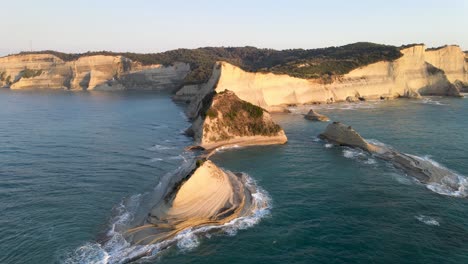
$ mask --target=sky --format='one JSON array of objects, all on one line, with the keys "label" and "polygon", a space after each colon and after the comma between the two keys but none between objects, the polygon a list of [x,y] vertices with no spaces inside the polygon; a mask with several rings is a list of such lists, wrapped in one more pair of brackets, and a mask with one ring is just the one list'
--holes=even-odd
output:
[{"label": "sky", "polygon": [[362,41],[396,45],[415,43],[424,43],[430,47],[452,44],[459,44],[464,50],[468,50],[468,1],[464,0],[425,1],[395,0],[324,0],[320,1],[306,0],[233,0],[229,1],[217,0],[130,0],[72,0],[24,0],[18,1],[0,0],[0,23],[1,27],[0,48],[0,56],[27,50],[55,50],[65,52],[82,52],[99,50],[141,52],[158,52],[180,48],[193,48],[209,46],[252,46],[277,49],[300,48],[307,49],[342,45]]}]

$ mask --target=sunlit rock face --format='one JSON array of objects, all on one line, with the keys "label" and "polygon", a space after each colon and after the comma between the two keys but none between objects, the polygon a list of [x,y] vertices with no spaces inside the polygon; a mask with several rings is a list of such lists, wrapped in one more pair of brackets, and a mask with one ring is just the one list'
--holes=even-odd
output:
[{"label": "sunlit rock face", "polygon": [[255,188],[248,184],[244,174],[235,174],[218,168],[215,164],[210,161],[206,161],[201,164],[199,163],[197,168],[184,179],[180,182],[176,183],[168,192],[151,210],[145,222],[141,226],[128,230],[127,234],[132,242],[139,245],[154,244],[162,241],[166,241],[185,229],[206,226],[219,226],[229,222],[236,218],[251,215],[260,205],[252,202],[252,194],[256,192]]},{"label": "sunlit rock face", "polygon": [[240,145],[260,145],[283,144],[287,142],[287,138],[282,128],[273,121],[270,115],[266,110],[262,108],[240,99],[232,91],[222,91],[224,92],[208,94],[202,101],[202,105],[188,133],[193,136],[196,144],[206,149],[214,149],[221,146]]},{"label": "sunlit rock face", "polygon": [[383,61],[371,64],[354,70],[336,79],[330,83],[324,83],[318,80],[309,80],[297,78],[286,75],[279,75],[271,73],[253,73],[244,71],[238,67],[225,62],[220,63],[220,71],[216,91],[232,90],[241,99],[271,111],[281,110],[278,106],[314,103],[329,103],[362,99],[377,100],[385,98],[407,97],[416,98],[422,95],[436,95],[459,96],[459,91],[453,85],[455,81],[467,81],[468,69],[465,59],[465,55],[457,46],[449,46],[436,51],[426,50],[425,45],[416,45],[401,50],[403,56],[395,61]]},{"label": "sunlit rock face", "polygon": [[136,89],[140,90],[163,89],[177,89],[181,87],[184,79],[190,70],[190,65],[183,63],[175,63],[169,66],[155,65],[149,65],[145,66],[122,56],[110,56],[102,55],[84,56],[72,61],[64,61],[56,56],[49,54],[25,54],[23,55],[16,55],[0,58],[0,86],[15,89],[29,89],[36,88],[79,90],[119,90]]}]

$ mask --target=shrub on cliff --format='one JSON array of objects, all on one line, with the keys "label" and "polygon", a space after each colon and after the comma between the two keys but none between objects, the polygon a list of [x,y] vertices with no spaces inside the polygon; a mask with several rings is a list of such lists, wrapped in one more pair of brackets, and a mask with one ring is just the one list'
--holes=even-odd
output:
[{"label": "shrub on cliff", "polygon": [[210,122],[205,123],[204,129],[206,133],[211,132],[210,141],[220,141],[227,140],[235,136],[275,136],[281,131],[281,127],[273,122],[271,119],[263,117],[265,110],[248,102],[241,100],[232,92],[227,91],[220,94],[215,95],[213,99],[213,104],[206,115]]},{"label": "shrub on cliff", "polygon": [[43,70],[39,69],[40,70],[34,70],[26,68],[22,71],[22,78],[32,78],[38,76],[42,74]]},{"label": "shrub on cliff", "polygon": [[380,61],[389,61],[398,59],[401,55],[399,47],[363,42],[337,47],[333,47],[307,50],[301,49],[278,50],[268,49],[260,49],[253,47],[208,47],[193,49],[180,49],[157,53],[146,54],[128,53],[115,53],[107,51],[90,52],[79,54],[69,54],[53,51],[25,52],[21,54],[52,54],[66,61],[75,60],[82,56],[101,55],[115,56],[120,55],[139,62],[144,65],[157,64],[169,65],[175,62],[185,62],[190,64],[191,71],[185,80],[185,84],[196,84],[206,82],[210,77],[216,61],[225,61],[240,67],[246,71],[257,72],[271,72],[279,74],[286,74],[301,78],[320,78],[327,80],[332,76],[345,74],[354,69],[368,64]]}]

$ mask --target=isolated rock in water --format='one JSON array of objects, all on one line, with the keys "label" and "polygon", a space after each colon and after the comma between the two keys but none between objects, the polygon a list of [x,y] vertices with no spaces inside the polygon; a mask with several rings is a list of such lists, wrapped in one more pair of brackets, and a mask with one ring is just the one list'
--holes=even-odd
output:
[{"label": "isolated rock in water", "polygon": [[388,147],[369,143],[363,138],[353,129],[349,126],[338,122],[333,122],[332,124],[328,125],[326,129],[319,137],[340,145],[359,148],[370,152],[379,158],[390,162],[396,167],[401,169],[409,175],[416,178],[423,183],[437,183],[455,192],[463,191],[463,184],[458,175],[448,169],[426,159],[403,153]]},{"label": "isolated rock in water", "polygon": [[310,111],[303,117],[309,120],[316,121],[323,121],[323,122],[331,120],[326,116],[318,113],[312,109],[310,109]]},{"label": "isolated rock in water", "polygon": [[211,150],[222,146],[243,145],[258,145],[283,144],[287,142],[287,138],[282,128],[272,120],[271,116],[265,109],[240,99],[232,91],[224,91],[217,93],[212,93],[205,96],[201,101],[197,117],[190,128],[187,132],[194,137],[196,144],[208,150]]},{"label": "isolated rock in water", "polygon": [[350,126],[348,126],[339,122],[334,122],[328,125],[326,129],[323,133],[319,135],[320,138],[325,139],[340,145],[348,146],[353,147],[357,147],[363,149],[367,151],[377,151],[377,146],[370,144],[366,141]]},{"label": "isolated rock in water", "polygon": [[129,230],[126,232],[133,244],[142,245],[153,244],[164,241],[167,241],[188,228],[196,228],[204,226],[221,226],[236,218],[252,215],[259,205],[253,202],[252,193],[256,192],[253,186],[246,184],[247,180],[244,174],[236,174],[222,170],[210,161],[204,161],[198,160],[196,169],[186,177],[177,183],[168,190],[166,194],[151,210],[146,220],[142,225]]}]

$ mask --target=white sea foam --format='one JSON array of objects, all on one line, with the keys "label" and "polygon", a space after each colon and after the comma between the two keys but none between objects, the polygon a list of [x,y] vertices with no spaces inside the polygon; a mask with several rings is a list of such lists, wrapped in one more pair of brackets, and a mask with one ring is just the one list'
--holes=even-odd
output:
[{"label": "white sea foam", "polygon": [[233,149],[237,149],[242,148],[242,147],[236,144],[235,145],[223,146],[220,147],[216,149],[216,152],[223,152],[227,150]]},{"label": "white sea foam", "polygon": [[165,150],[174,149],[174,147],[161,145],[157,144],[147,149],[150,151],[152,151]]},{"label": "white sea foam", "polygon": [[246,187],[251,188],[257,192],[252,193],[252,202],[254,210],[251,215],[234,219],[229,222],[219,226],[205,226],[197,228],[189,228],[181,232],[171,239],[156,244],[146,245],[132,245],[125,240],[122,233],[116,230],[126,230],[122,228],[117,229],[116,226],[124,226],[129,224],[132,220],[141,200],[141,195],[133,196],[118,205],[115,211],[120,212],[113,218],[108,234],[111,238],[103,244],[95,243],[87,243],[73,251],[63,262],[68,264],[83,263],[105,264],[110,263],[124,263],[135,258],[141,257],[144,259],[153,258],[159,255],[161,251],[175,244],[182,252],[192,250],[200,244],[200,237],[211,237],[213,232],[218,231],[231,236],[235,235],[240,230],[251,227],[270,214],[271,204],[271,200],[266,191],[258,187],[252,178],[244,174]]},{"label": "white sea foam", "polygon": [[389,173],[390,177],[394,178],[396,181],[402,184],[406,185],[410,185],[414,183],[415,181],[411,178],[405,175],[399,174],[401,173],[391,172],[393,173]]},{"label": "white sea foam", "polygon": [[372,165],[377,163],[376,161],[371,155],[360,149],[357,149],[345,147],[343,150],[343,155],[345,158],[352,159],[357,161],[368,165]]},{"label": "white sea foam", "polygon": [[326,148],[332,148],[334,145],[330,143],[327,143],[323,146]]},{"label": "white sea foam", "polygon": [[290,107],[287,109],[293,114],[298,114],[302,115],[307,114],[310,109],[312,108],[319,111],[324,110],[347,110],[370,109],[374,109],[382,102],[378,101],[367,101],[367,102],[343,103],[326,104],[310,105],[302,105],[298,106]]},{"label": "white sea foam", "polygon": [[368,159],[364,161],[364,163],[369,165],[376,164],[377,163],[375,159],[371,158],[368,158]]},{"label": "white sea foam", "polygon": [[440,224],[435,218],[423,215],[418,215],[414,217],[421,222],[427,225],[434,226],[440,226]]},{"label": "white sea foam", "polygon": [[435,100],[431,98],[423,98],[423,99],[415,101],[417,103],[423,104],[436,105],[447,105],[445,104],[444,104],[439,101]]},{"label": "white sea foam", "polygon": [[154,162],[163,161],[163,159],[161,158],[152,158],[151,157],[150,162]]},{"label": "white sea foam", "polygon": [[[426,185],[428,189],[439,194],[444,195],[456,197],[468,197],[468,179],[464,176],[458,174],[448,169],[442,165],[435,161],[430,158],[430,156],[425,156],[421,157],[412,155],[411,156],[422,161],[428,162],[432,164],[433,166],[437,167],[451,171],[451,174],[446,176],[442,179],[440,183],[430,183]],[[456,190],[454,190],[449,186],[456,186]]]}]

